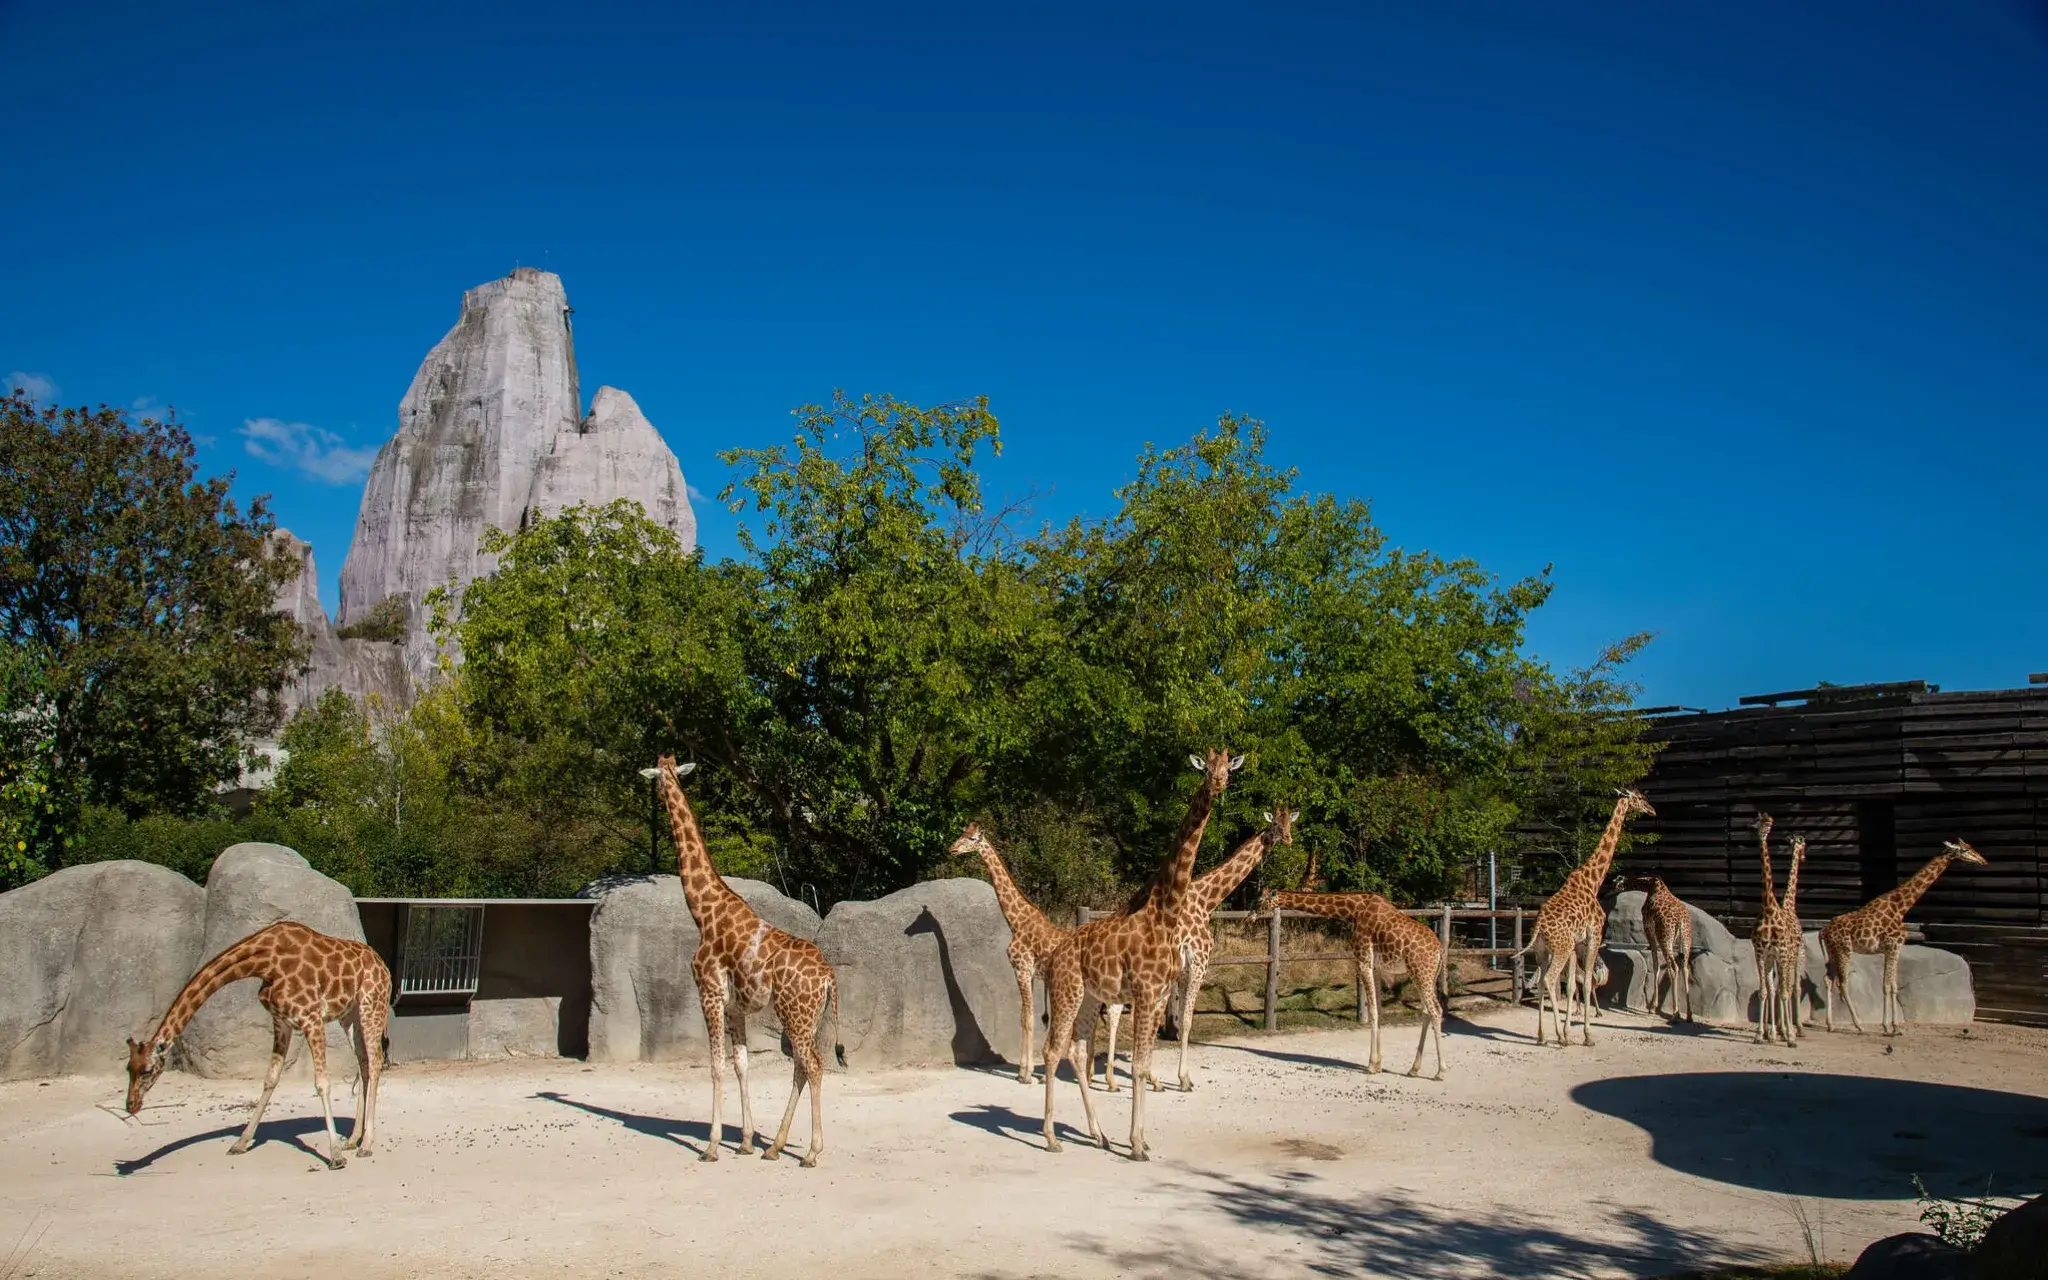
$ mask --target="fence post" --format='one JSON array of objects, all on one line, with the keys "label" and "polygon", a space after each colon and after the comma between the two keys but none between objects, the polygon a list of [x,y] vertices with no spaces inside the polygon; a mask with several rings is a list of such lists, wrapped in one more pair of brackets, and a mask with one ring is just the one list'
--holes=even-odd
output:
[{"label": "fence post", "polygon": [[1524,969],[1525,963],[1522,953],[1524,946],[1524,933],[1523,910],[1518,904],[1514,912],[1513,940],[1516,952],[1512,959],[1512,978],[1511,1003],[1519,1005],[1524,989]]},{"label": "fence post", "polygon": [[1264,1012],[1264,1029],[1269,1032],[1278,1030],[1277,1022],[1282,938],[1281,911],[1276,908],[1269,917],[1268,944],[1269,948]]},{"label": "fence post", "polygon": [[1450,992],[1449,974],[1451,962],[1452,907],[1448,902],[1443,905],[1439,932],[1442,948],[1442,957],[1439,969],[1439,979],[1442,996],[1447,1003]]}]

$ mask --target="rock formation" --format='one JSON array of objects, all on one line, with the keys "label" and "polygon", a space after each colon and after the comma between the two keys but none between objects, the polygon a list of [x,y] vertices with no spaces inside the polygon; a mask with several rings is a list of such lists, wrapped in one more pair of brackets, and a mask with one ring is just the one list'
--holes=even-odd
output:
[{"label": "rock formation", "polygon": [[298,559],[299,575],[279,588],[275,607],[296,620],[312,644],[306,669],[289,680],[281,692],[286,720],[300,707],[316,702],[324,690],[335,686],[360,699],[373,695],[396,707],[409,703],[411,694],[401,643],[339,637],[317,597],[317,573],[311,546],[282,528],[271,536],[275,552]]},{"label": "rock formation", "polygon": [[0,895],[0,1081],[73,1073],[116,1074],[126,1069],[125,1037],[146,1035],[199,965],[206,896],[200,888],[169,869],[133,861],[112,861],[65,868],[27,886]]},{"label": "rock formation", "polygon": [[508,276],[467,291],[456,326],[429,352],[399,406],[399,432],[378,452],[367,482],[352,545],[341,573],[339,621],[345,625],[362,619],[389,597],[402,601],[409,619],[404,660],[415,681],[432,672],[435,650],[421,601],[437,585],[461,587],[493,567],[477,546],[486,525],[508,530],[581,501],[596,504],[622,497],[635,499],[688,548],[694,546],[695,523],[678,461],[625,392],[601,387],[587,418],[582,413],[569,307],[559,276],[523,267]]}]

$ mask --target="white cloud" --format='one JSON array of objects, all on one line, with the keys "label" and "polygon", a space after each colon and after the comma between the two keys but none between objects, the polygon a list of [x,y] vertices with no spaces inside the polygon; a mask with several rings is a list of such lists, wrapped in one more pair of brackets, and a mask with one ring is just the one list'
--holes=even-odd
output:
[{"label": "white cloud", "polygon": [[43,404],[53,403],[61,394],[61,389],[48,375],[19,371],[7,373],[4,384],[0,384],[0,394],[10,394],[18,388],[26,392],[31,400]]},{"label": "white cloud", "polygon": [[167,412],[167,407],[159,404],[155,396],[144,396],[134,399],[128,409],[129,414],[136,419],[149,418],[162,420]]},{"label": "white cloud", "polygon": [[694,504],[704,503],[708,501],[706,495],[697,488],[694,484],[686,480],[686,490],[688,499]]},{"label": "white cloud", "polygon": [[246,419],[240,429],[247,453],[270,464],[291,468],[329,484],[343,484],[365,477],[377,450],[348,447],[340,437],[322,427],[270,418]]}]

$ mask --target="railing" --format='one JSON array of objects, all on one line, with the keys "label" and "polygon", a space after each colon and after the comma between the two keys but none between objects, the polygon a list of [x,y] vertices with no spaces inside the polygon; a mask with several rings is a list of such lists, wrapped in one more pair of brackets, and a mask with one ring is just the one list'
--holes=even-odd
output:
[{"label": "railing", "polygon": [[429,906],[410,904],[404,907],[398,995],[474,995],[479,984],[483,906]]},{"label": "railing", "polygon": [[[1525,984],[1525,959],[1521,954],[1525,940],[1525,921],[1533,919],[1537,912],[1524,908],[1492,909],[1444,905],[1402,908],[1406,915],[1435,924],[1445,959],[1439,967],[1438,979],[1441,993],[1448,996],[1450,966],[1456,957],[1483,957],[1493,969],[1500,958],[1511,959],[1512,999],[1519,1000]],[[1282,919],[1333,919],[1308,912],[1285,910],[1269,913],[1224,910],[1212,913],[1211,921],[1256,920],[1262,916],[1268,921],[1266,954],[1262,956],[1221,956],[1210,959],[1210,968],[1233,965],[1264,965],[1266,969],[1263,1016],[1264,1030],[1277,1031],[1281,968],[1286,964],[1353,960],[1354,952],[1283,955]],[[1454,924],[1459,921],[1512,921],[1512,945],[1454,946]],[[1356,985],[1356,1011],[1361,1022],[1365,1019],[1367,996],[1361,975]],[[1080,913],[1081,923],[1115,913],[1083,908]],[[1498,929],[1488,929],[1491,943],[1498,943]]]}]

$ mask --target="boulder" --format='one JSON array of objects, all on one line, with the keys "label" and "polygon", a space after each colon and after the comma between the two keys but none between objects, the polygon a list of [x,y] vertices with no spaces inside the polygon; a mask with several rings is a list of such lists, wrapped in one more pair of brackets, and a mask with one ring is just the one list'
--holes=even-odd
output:
[{"label": "boulder", "polygon": [[1973,1256],[1982,1280],[2048,1280],[2048,1196],[2039,1196],[2004,1213],[1990,1225]]},{"label": "boulder", "polygon": [[[294,849],[272,843],[243,843],[229,847],[213,864],[206,886],[204,941],[196,968],[231,945],[276,922],[289,919],[334,937],[365,940],[360,917],[349,889],[313,869]],[[272,1016],[256,1000],[261,980],[250,978],[224,986],[202,1007],[180,1040],[183,1065],[205,1077],[262,1077],[269,1064],[272,1041]],[[354,1050],[340,1024],[329,1024],[327,1031],[329,1080],[353,1079],[356,1072]],[[295,1039],[288,1071],[310,1077],[309,1056]],[[178,981],[191,977],[190,969]]]},{"label": "boulder", "polygon": [[555,1057],[559,1055],[561,997],[540,996],[473,1000],[468,1007],[466,1056],[473,1059],[513,1056]]},{"label": "boulder", "polygon": [[818,941],[841,981],[841,1042],[849,1069],[978,1063],[1001,1057],[1015,1064],[1020,1054],[1016,980],[1007,955],[1011,932],[989,883],[976,878],[924,882],[872,902],[838,902],[827,915]]},{"label": "boulder", "polygon": [[67,868],[0,897],[0,1080],[72,1074],[116,1074],[126,1071],[126,1038],[147,1035],[198,965],[203,941],[205,895],[198,885],[163,867],[136,861],[111,861]]},{"label": "boulder", "polygon": [[[1967,962],[1955,952],[1908,943],[1900,954],[1899,993],[1901,1014],[1907,1023],[1968,1024],[1974,1020],[1975,1004],[1972,977]],[[1859,1018],[1868,1026],[1875,1026],[1882,1010],[1883,957],[1879,955],[1854,955],[1850,965],[1849,996]],[[1811,1019],[1824,1019],[1829,996],[1824,956],[1816,931],[1805,934],[1805,987],[1812,1004]],[[1849,1026],[1848,1010],[1838,1009],[1834,1018],[1838,1027]]]},{"label": "boulder", "polygon": [[1911,1232],[1880,1239],[1866,1248],[1846,1274],[1843,1280],[1977,1280],[1978,1272],[1972,1265],[1972,1256],[1929,1233]]},{"label": "boulder", "polygon": [[[591,885],[582,894],[599,899],[589,922],[592,978],[588,1057],[592,1062],[709,1060],[702,1006],[689,968],[700,937],[676,875],[624,877]],[[727,876],[725,880],[770,926],[815,943],[822,923],[815,912],[763,882]],[[749,1044],[772,1049],[781,1043],[781,1026],[771,1010],[749,1019]]]}]

